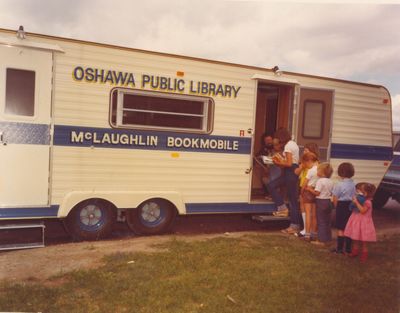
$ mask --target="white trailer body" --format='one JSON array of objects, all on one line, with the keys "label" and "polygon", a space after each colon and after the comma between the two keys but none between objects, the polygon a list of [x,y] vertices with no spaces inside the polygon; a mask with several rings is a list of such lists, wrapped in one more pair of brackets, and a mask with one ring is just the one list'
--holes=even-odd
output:
[{"label": "white trailer body", "polygon": [[182,214],[223,213],[262,213],[274,211],[276,207],[261,196],[260,170],[253,165],[253,158],[261,147],[261,134],[282,127],[288,127],[301,147],[307,142],[317,142],[321,148],[322,158],[329,161],[335,169],[343,161],[354,163],[356,171],[355,180],[379,184],[392,157],[391,120],[391,99],[387,89],[380,86],[187,57],[27,33],[26,39],[17,39],[14,31],[2,29],[0,33],[0,170],[0,219],[69,218],[79,231],[100,236],[107,219],[115,219],[115,210],[131,210],[132,222],[142,232],[157,232],[170,222],[169,210]]}]

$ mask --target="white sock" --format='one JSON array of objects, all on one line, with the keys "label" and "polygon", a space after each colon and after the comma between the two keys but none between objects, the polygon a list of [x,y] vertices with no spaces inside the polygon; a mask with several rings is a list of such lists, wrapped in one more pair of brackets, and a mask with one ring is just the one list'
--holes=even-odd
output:
[{"label": "white sock", "polygon": [[307,213],[303,212],[301,213],[304,227],[302,231],[299,232],[303,235],[305,235],[305,230],[306,218],[306,214]]}]

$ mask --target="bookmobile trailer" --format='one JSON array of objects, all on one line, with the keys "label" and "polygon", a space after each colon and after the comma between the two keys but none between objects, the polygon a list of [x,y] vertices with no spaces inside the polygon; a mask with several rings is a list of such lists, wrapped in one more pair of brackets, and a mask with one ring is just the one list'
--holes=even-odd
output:
[{"label": "bookmobile trailer", "polygon": [[97,239],[108,235],[118,216],[124,215],[130,227],[139,234],[152,234],[166,231],[176,214],[242,213],[269,213],[276,210],[274,203],[264,199],[260,177],[261,169],[254,165],[253,159],[261,147],[262,134],[284,127],[289,129],[300,146],[313,141],[320,146],[323,160],[328,160],[335,169],[342,161],[352,162],[356,169],[355,180],[379,183],[392,157],[391,97],[385,87],[375,85],[280,71],[277,67],[269,69],[81,41],[0,29],[0,220],[62,218],[70,232],[77,239]]}]

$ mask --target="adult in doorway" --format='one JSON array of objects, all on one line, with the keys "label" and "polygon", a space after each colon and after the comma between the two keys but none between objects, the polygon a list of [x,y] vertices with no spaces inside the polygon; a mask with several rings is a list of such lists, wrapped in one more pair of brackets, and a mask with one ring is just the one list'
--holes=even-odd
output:
[{"label": "adult in doorway", "polygon": [[260,166],[260,174],[261,174],[260,178],[265,194],[265,199],[272,200],[271,196],[270,196],[266,185],[271,179],[270,175],[271,175],[271,167],[278,168],[277,166],[273,165],[268,165],[263,161],[263,157],[267,157],[272,158],[275,152],[274,147],[274,140],[279,141],[276,139],[274,139],[272,134],[265,133],[262,138],[262,147],[257,155],[256,160],[256,165]]},{"label": "adult in doorway", "polygon": [[[299,159],[299,148],[295,141],[292,140],[292,136],[286,128],[279,128],[273,137],[277,138],[284,147],[283,152],[285,158],[273,157],[273,163],[281,167],[283,171],[283,175],[269,182],[267,185],[268,190],[274,201],[277,207],[277,211],[274,212],[274,216],[285,217],[289,215],[289,210],[290,208],[290,226],[286,229],[282,230],[283,233],[293,234],[299,231],[300,225],[300,216],[298,204],[298,177],[295,173],[295,169],[298,167]],[[278,186],[286,185],[289,208],[287,207],[282,196],[278,190]]]}]

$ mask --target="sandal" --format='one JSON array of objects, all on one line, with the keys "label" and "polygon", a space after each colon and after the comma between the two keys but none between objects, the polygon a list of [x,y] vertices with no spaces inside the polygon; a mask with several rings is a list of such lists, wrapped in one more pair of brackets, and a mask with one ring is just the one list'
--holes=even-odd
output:
[{"label": "sandal", "polygon": [[294,234],[298,232],[298,230],[294,228],[290,227],[287,228],[280,231],[283,233],[288,234]]},{"label": "sandal", "polygon": [[282,211],[277,211],[273,212],[273,216],[282,217],[288,217],[289,213],[288,210],[280,210]]}]

